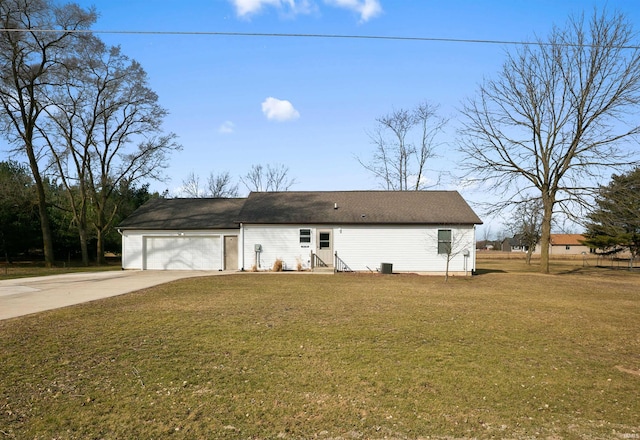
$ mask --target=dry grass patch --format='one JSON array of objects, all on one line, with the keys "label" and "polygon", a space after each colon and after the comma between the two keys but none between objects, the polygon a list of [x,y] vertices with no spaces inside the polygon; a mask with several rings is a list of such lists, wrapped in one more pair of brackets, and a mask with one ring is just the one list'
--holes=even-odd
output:
[{"label": "dry grass patch", "polygon": [[640,370],[640,277],[565,271],[558,275],[545,276],[489,267],[473,278],[444,279],[406,275],[339,275],[335,276],[252,274],[184,280],[124,296],[22,318],[0,322],[0,424],[4,438],[227,438],[231,439],[474,438],[628,438],[640,432],[640,378],[623,370]]}]

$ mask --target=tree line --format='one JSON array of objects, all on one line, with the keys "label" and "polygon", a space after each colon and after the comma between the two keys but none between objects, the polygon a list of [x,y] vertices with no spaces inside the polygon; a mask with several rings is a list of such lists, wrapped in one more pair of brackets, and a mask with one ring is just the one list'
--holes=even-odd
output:
[{"label": "tree line", "polygon": [[[239,197],[241,193],[239,183],[235,181],[228,171],[224,171],[216,173],[212,171],[204,181],[192,171],[182,182],[182,186],[175,195],[190,198],[232,198]],[[247,173],[239,178],[241,182],[249,192],[254,191],[258,192],[287,191],[296,183],[296,179],[289,175],[289,168],[282,164],[253,164]]]},{"label": "tree line", "polygon": [[[0,162],[0,258],[9,264],[19,259],[41,259],[42,240],[36,190],[34,181],[27,166],[14,161]],[[49,216],[52,238],[55,245],[55,257],[57,261],[79,260],[83,258],[73,212],[70,206],[66,188],[61,183],[56,184],[45,178],[43,183],[48,205],[47,209]],[[115,225],[152,197],[159,197],[160,194],[149,192],[149,184],[134,186],[123,184],[114,190],[109,203],[119,206],[114,219]],[[97,261],[97,235],[95,227],[96,213],[90,203],[86,213],[86,219],[89,226],[86,236],[86,249],[94,256],[93,260]],[[121,238],[115,228],[110,228],[103,235],[103,247],[106,252],[118,253],[121,249]],[[88,260],[82,262],[89,264]]]},{"label": "tree line", "polygon": [[25,157],[30,171],[40,227],[45,264],[50,267],[54,262],[54,232],[52,228],[52,208],[58,204],[69,218],[78,238],[83,262],[89,264],[88,246],[90,233],[95,240],[97,263],[104,263],[105,243],[107,235],[122,212],[123,194],[138,191],[140,182],[160,178],[170,154],[181,148],[174,133],[162,133],[161,125],[168,111],[159,105],[157,94],[149,87],[147,74],[139,63],[123,54],[119,47],[107,45],[96,36],[87,31],[96,22],[95,8],[83,8],[73,3],[59,5],[50,0],[3,0],[0,4],[0,26],[4,29],[0,34],[0,96],[2,133],[16,156]]}]

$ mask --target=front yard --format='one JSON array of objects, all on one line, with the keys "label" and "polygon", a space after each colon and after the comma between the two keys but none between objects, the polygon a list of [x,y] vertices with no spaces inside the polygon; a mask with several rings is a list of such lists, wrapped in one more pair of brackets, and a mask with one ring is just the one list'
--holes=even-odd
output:
[{"label": "front yard", "polygon": [[640,438],[640,277],[636,272],[556,267],[555,274],[546,276],[531,272],[519,262],[480,262],[477,277],[449,279],[404,275],[346,274],[333,276],[288,274],[245,274],[185,280],[107,300],[0,322],[0,438],[58,439],[201,438],[257,439],[574,438]]}]

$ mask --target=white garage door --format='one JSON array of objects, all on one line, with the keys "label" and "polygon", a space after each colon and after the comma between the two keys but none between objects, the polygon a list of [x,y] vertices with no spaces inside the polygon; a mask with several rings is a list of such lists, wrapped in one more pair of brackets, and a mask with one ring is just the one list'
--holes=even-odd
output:
[{"label": "white garage door", "polygon": [[144,268],[150,270],[217,270],[221,268],[221,251],[220,236],[201,236],[195,237],[181,236],[179,237],[146,237],[145,256]]}]

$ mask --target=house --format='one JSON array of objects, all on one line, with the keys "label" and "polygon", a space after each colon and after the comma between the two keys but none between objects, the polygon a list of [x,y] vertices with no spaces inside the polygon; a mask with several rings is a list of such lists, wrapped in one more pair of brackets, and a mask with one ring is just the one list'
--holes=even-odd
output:
[{"label": "house", "polygon": [[501,250],[507,252],[528,252],[529,246],[525,242],[523,237],[521,234],[517,234],[512,237],[504,239],[501,244]]},{"label": "house", "polygon": [[[589,254],[591,250],[588,246],[582,244],[582,241],[586,239],[582,234],[550,234],[550,242],[549,255],[580,255],[584,253]],[[538,244],[533,252],[539,255],[541,246]]]},{"label": "house", "polygon": [[123,241],[123,269],[269,270],[279,260],[285,270],[306,270],[324,266],[337,270],[374,271],[390,265],[395,272],[444,273],[449,259],[449,271],[453,274],[468,274],[475,270],[475,226],[482,222],[457,191],[333,191],[329,192],[253,192],[245,199],[157,199],[145,204],[119,225]]},{"label": "house", "polygon": [[481,240],[476,242],[476,249],[479,250],[494,250],[495,248],[495,243],[494,241],[486,240]]}]

